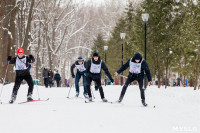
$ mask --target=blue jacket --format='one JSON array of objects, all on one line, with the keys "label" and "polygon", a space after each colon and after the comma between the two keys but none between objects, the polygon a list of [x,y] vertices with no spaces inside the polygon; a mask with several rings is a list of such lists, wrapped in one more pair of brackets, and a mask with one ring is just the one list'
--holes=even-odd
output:
[{"label": "blue jacket", "polygon": [[56,73],[54,76],[54,80],[61,80],[61,77],[59,73]]}]

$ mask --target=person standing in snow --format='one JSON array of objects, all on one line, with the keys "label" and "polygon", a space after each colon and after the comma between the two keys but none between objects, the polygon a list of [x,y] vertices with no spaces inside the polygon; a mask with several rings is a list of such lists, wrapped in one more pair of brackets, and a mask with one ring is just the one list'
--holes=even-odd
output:
[{"label": "person standing in snow", "polygon": [[49,69],[48,74],[48,81],[50,88],[53,86],[53,79],[54,75],[51,69]]},{"label": "person standing in snow", "polygon": [[178,75],[177,82],[177,86],[180,86],[181,79]]},{"label": "person standing in snow", "polygon": [[47,89],[48,87],[48,69],[45,67],[44,66],[43,72],[44,84]]},{"label": "person standing in snow", "polygon": [[28,63],[33,63],[35,60],[33,56],[31,55],[28,56],[24,55],[24,50],[21,48],[20,47],[17,51],[17,56],[13,58],[10,56],[8,56],[7,60],[9,63],[10,64],[15,64],[16,71],[16,75],[14,87],[12,93],[11,100],[9,102],[11,105],[16,99],[17,93],[20,86],[23,80],[26,80],[27,84],[28,82],[29,89],[28,87],[27,101],[31,101],[33,100],[32,97],[33,88],[34,86],[32,78],[30,74],[30,72],[28,68]]},{"label": "person standing in snow", "polygon": [[101,69],[103,69],[113,84],[114,81],[105,63],[101,60],[99,54],[95,52],[93,55],[92,59],[90,60],[88,60],[87,65],[86,71],[87,75],[87,88],[89,99],[89,101],[93,101],[92,100],[91,90],[90,87],[92,80],[96,82],[97,86],[97,87],[99,90],[101,98],[103,102],[107,102],[107,100],[104,96],[103,87],[102,89],[101,82]]},{"label": "person standing in snow", "polygon": [[141,93],[142,104],[145,106],[147,106],[146,102],[145,101],[145,93],[143,87],[144,72],[146,73],[148,80],[149,84],[152,84],[152,80],[150,71],[148,67],[148,65],[145,60],[143,60],[141,55],[140,53],[136,53],[133,57],[134,58],[129,59],[118,71],[114,73],[115,75],[116,76],[125,70],[129,67],[129,74],[127,79],[122,89],[121,94],[118,101],[120,103],[122,101],[125,94],[126,90],[128,86],[132,81],[137,80],[139,84],[140,93]]},{"label": "person standing in snow", "polygon": [[[71,68],[71,72],[72,78],[75,78],[75,81],[76,95],[74,96],[78,97],[79,95],[79,82],[82,75],[83,78],[83,84],[84,92],[83,94],[85,98],[88,98],[87,90],[86,85],[86,72],[85,74],[86,70],[86,63],[81,56],[79,57],[78,57],[77,61],[73,64],[72,64]],[[73,71],[76,66],[77,69],[76,76],[74,75],[74,71]]]},{"label": "person standing in snow", "polygon": [[58,70],[57,70],[55,75],[54,76],[54,80],[56,80],[57,86],[58,87],[60,87],[60,83],[61,77],[59,73],[58,74]]}]

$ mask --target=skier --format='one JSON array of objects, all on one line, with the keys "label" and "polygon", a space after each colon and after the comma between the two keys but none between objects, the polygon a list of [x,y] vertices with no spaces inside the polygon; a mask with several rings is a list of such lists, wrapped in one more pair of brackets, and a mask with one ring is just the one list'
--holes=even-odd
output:
[{"label": "skier", "polygon": [[47,89],[48,87],[48,69],[45,67],[44,66],[43,72],[44,84]]},{"label": "skier", "polygon": [[96,82],[97,86],[97,87],[99,90],[101,98],[103,102],[107,102],[107,100],[104,96],[103,87],[102,89],[101,82],[101,69],[103,69],[113,84],[114,81],[109,71],[108,70],[108,69],[104,62],[101,60],[99,54],[95,52],[93,55],[93,58],[90,60],[88,60],[87,65],[86,71],[87,73],[87,89],[89,97],[89,101],[92,101],[92,99],[91,91],[90,87],[92,80]]},{"label": "skier", "polygon": [[150,85],[151,83],[152,85],[152,80],[150,71],[148,67],[148,65],[145,60],[143,60],[141,55],[140,53],[136,53],[133,58],[129,59],[118,71],[114,73],[115,75],[116,76],[125,70],[129,67],[129,74],[127,79],[122,89],[121,94],[118,101],[120,103],[122,101],[125,94],[126,90],[128,86],[132,81],[137,80],[139,84],[140,93],[141,93],[142,104],[145,106],[147,106],[146,102],[145,101],[145,95],[143,87],[144,71],[146,74]]},{"label": "skier", "polygon": [[12,93],[11,100],[9,102],[11,105],[16,99],[17,93],[20,86],[24,78],[28,84],[29,88],[28,87],[27,101],[31,101],[33,100],[32,97],[33,88],[34,86],[32,78],[30,74],[30,72],[28,68],[28,63],[33,63],[35,60],[33,56],[31,55],[29,55],[29,57],[25,55],[24,54],[24,50],[21,48],[20,47],[17,51],[17,56],[13,58],[11,57],[13,56],[8,56],[7,60],[9,63],[10,64],[15,64],[16,71],[16,75],[14,87]]},{"label": "skier", "polygon": [[60,83],[61,77],[59,73],[58,74],[58,70],[57,70],[55,75],[54,76],[54,80],[56,80],[57,86],[58,87],[60,87]]},{"label": "skier", "polygon": [[[79,57],[78,57],[77,61],[73,64],[72,64],[71,68],[71,72],[72,78],[75,78],[75,83],[76,93],[75,97],[78,97],[79,95],[79,81],[82,75],[83,79],[83,86],[84,90],[83,94],[85,98],[88,98],[87,90],[86,85],[86,72],[85,74],[86,70],[86,63],[81,56]],[[74,71],[73,71],[76,66],[77,70],[76,76],[74,75]]]}]

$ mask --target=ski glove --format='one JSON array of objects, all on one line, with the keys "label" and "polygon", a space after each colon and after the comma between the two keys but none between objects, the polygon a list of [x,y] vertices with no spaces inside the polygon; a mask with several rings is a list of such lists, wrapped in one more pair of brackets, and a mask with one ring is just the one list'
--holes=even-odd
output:
[{"label": "ski glove", "polygon": [[8,56],[7,61],[10,61],[12,57],[13,56]]},{"label": "ski glove", "polygon": [[29,55],[29,57],[32,61],[33,59],[33,55]]},{"label": "ski glove", "polygon": [[72,78],[75,78],[75,76],[76,75],[72,74]]},{"label": "ski glove", "polygon": [[112,78],[111,80],[112,84],[114,81]]}]

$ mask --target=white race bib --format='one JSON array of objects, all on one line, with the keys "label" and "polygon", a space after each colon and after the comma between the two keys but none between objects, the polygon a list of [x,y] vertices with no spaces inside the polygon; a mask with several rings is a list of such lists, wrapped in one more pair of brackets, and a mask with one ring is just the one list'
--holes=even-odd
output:
[{"label": "white race bib", "polygon": [[130,68],[129,72],[132,73],[137,74],[141,73],[141,67],[142,61],[139,63],[131,62],[132,58],[131,57],[130,62],[129,64]]},{"label": "white race bib", "polygon": [[16,61],[16,70],[23,70],[27,69],[26,62],[26,57],[21,59],[20,60],[17,56]]},{"label": "white race bib", "polygon": [[87,69],[84,67],[84,63],[80,65],[75,65],[77,69],[81,72],[85,71]]},{"label": "white race bib", "polygon": [[96,74],[100,73],[101,69],[101,63],[99,64],[94,64],[91,59],[91,63],[90,72]]}]

